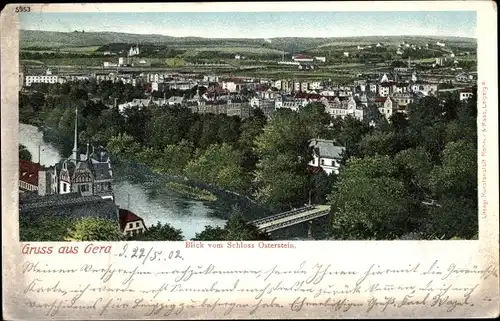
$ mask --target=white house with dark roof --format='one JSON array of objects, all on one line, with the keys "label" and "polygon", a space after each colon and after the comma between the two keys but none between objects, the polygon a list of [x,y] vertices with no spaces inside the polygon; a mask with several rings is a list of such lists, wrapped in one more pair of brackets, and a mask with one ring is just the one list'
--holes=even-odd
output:
[{"label": "white house with dark roof", "polygon": [[473,97],[474,93],[474,92],[472,88],[464,88],[460,90],[459,91],[459,97],[460,101],[468,100],[469,99]]},{"label": "white house with dark roof", "polygon": [[338,174],[339,173],[340,163],[341,160],[345,151],[345,147],[341,146],[338,142],[334,140],[316,139],[312,139],[309,143],[309,147],[311,147],[313,151],[313,159],[310,161],[309,166],[322,168],[329,175],[333,173]]}]

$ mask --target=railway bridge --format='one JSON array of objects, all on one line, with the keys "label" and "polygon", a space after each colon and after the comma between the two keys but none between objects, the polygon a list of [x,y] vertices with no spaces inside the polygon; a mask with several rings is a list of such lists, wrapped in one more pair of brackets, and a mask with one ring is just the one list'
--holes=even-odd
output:
[{"label": "railway bridge", "polygon": [[284,212],[278,214],[255,220],[250,222],[256,226],[260,232],[270,233],[277,230],[299,224],[305,222],[309,222],[308,236],[312,237],[312,221],[315,219],[326,216],[330,213],[330,205],[310,205],[304,207]]}]

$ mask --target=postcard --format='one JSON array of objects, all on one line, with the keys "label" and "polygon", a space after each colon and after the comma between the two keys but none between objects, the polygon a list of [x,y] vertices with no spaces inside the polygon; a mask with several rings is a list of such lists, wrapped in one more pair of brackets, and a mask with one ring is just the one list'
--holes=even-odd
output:
[{"label": "postcard", "polygon": [[3,292],[3,315],[8,320],[202,319],[499,317],[498,155],[497,13],[495,2],[371,2],[64,4],[8,4],[1,13],[1,65]]}]

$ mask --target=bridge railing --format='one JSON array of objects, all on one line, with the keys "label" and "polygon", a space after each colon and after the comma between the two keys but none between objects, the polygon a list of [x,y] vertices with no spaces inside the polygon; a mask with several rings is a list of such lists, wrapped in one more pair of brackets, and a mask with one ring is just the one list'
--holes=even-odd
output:
[{"label": "bridge railing", "polygon": [[296,209],[291,210],[277,214],[263,218],[251,221],[252,224],[257,225],[265,223],[285,217],[299,213],[300,213],[311,209],[315,207],[311,205],[307,205],[307,206]]}]

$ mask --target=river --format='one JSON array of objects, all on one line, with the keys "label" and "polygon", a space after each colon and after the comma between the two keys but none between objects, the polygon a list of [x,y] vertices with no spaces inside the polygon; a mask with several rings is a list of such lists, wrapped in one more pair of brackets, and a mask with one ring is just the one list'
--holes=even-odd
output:
[{"label": "river", "polygon": [[[121,208],[127,208],[144,219],[147,226],[159,223],[167,223],[174,227],[183,231],[183,235],[187,239],[194,238],[195,234],[202,231],[206,225],[221,226],[227,221],[219,217],[224,217],[223,212],[231,209],[231,202],[224,201],[213,204],[186,199],[164,188],[160,188],[156,179],[150,175],[145,175],[137,171],[129,169],[123,166],[117,167],[113,166],[114,176],[114,189],[116,204]],[[61,158],[59,151],[55,147],[43,141],[43,133],[35,126],[20,123],[20,144],[25,145],[32,155],[33,162],[38,162],[38,149],[40,145],[40,163],[45,166],[51,166],[58,162]]]}]

